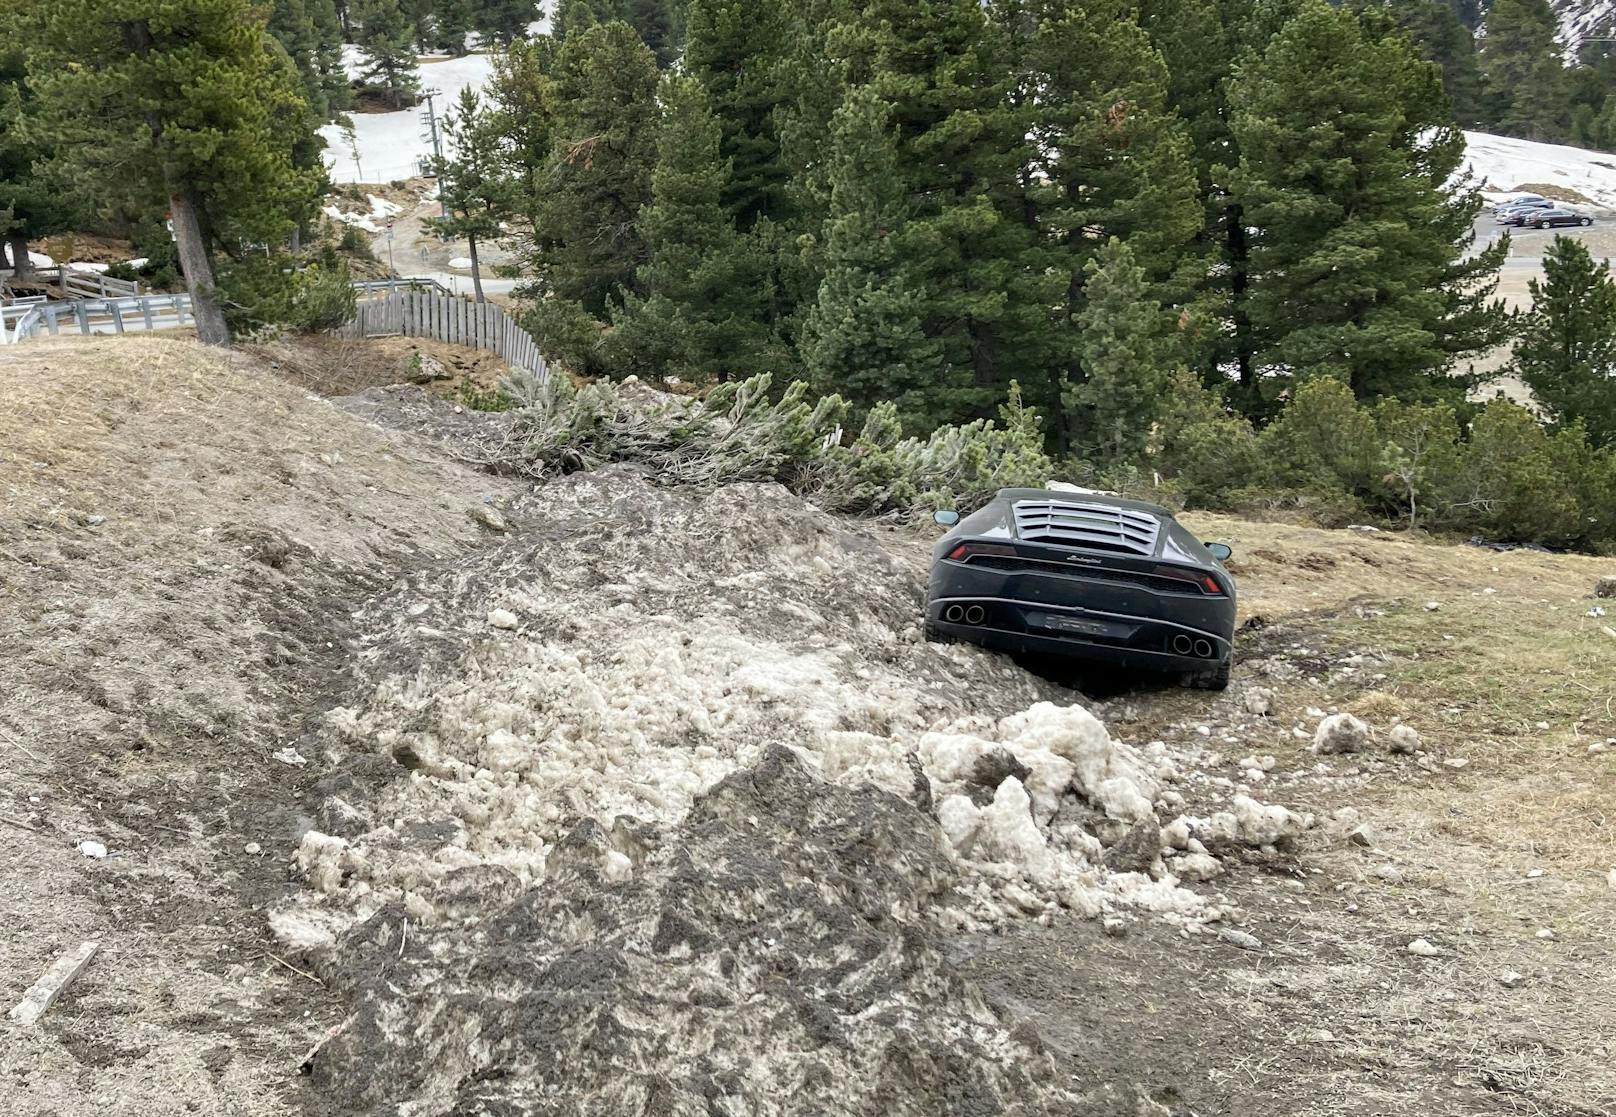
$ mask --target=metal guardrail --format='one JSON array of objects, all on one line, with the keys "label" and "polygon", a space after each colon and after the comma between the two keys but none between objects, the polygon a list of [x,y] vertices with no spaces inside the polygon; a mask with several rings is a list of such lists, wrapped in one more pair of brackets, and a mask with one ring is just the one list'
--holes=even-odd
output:
[{"label": "metal guardrail", "polygon": [[190,297],[185,295],[174,294],[102,299],[78,299],[66,301],[40,302],[27,307],[10,328],[6,329],[5,316],[0,316],[0,343],[12,344],[40,335],[79,334],[118,334],[184,326],[190,318]]}]

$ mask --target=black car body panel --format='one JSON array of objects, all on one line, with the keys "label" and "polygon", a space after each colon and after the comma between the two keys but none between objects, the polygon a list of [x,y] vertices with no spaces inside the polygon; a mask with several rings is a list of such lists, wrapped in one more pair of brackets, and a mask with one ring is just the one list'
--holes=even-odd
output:
[{"label": "black car body panel", "polygon": [[963,640],[1013,652],[1040,653],[1106,662],[1127,668],[1197,676],[1228,672],[1235,626],[1236,586],[1229,572],[1164,507],[1117,497],[1035,489],[1005,489],[986,506],[955,524],[934,547],[927,604],[927,629],[934,636]]}]

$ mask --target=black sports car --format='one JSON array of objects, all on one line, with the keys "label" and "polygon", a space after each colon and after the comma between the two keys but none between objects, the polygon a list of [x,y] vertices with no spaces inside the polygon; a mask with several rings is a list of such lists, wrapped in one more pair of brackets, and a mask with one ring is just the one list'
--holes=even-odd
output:
[{"label": "black sports car", "polygon": [[1222,690],[1229,680],[1236,613],[1236,583],[1221,563],[1231,552],[1224,544],[1203,544],[1161,506],[1112,496],[1033,489],[1003,489],[989,504],[961,520],[953,511],[936,513],[938,522],[951,527],[934,548],[926,610],[926,635],[933,640],[964,640],[1007,651],[1065,656],[1181,676],[1186,685]]}]

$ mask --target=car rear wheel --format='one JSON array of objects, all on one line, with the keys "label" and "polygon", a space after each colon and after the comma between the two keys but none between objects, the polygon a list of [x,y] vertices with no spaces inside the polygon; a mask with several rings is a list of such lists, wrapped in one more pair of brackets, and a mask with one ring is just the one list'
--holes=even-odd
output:
[{"label": "car rear wheel", "polygon": [[1224,661],[1213,671],[1185,675],[1183,682],[1188,688],[1218,691],[1224,691],[1229,684],[1232,668],[1232,658]]},{"label": "car rear wheel", "polygon": [[1582,217],[1579,223],[1583,226],[1591,226],[1592,222],[1591,218],[1587,217]]},{"label": "car rear wheel", "polygon": [[1549,222],[1541,220],[1536,223],[1536,227],[1539,229],[1547,229],[1549,226]]}]

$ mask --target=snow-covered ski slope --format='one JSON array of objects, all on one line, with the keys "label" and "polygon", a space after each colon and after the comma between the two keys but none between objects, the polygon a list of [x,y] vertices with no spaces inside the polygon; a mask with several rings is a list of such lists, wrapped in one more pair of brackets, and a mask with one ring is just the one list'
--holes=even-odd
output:
[{"label": "snow-covered ski slope", "polygon": [[1477,132],[1466,132],[1468,164],[1481,189],[1491,192],[1510,192],[1527,185],[1552,185],[1577,192],[1600,208],[1616,208],[1616,154],[1562,145],[1540,143]]},{"label": "snow-covered ski slope", "polygon": [[[327,142],[325,160],[333,181],[379,183],[409,178],[419,173],[420,160],[432,152],[425,118],[427,105],[422,105],[394,113],[352,113],[358,156],[357,163],[341,128],[331,123],[320,130]],[[430,59],[419,64],[418,69],[423,91],[435,90],[443,95],[435,99],[439,116],[452,105],[463,88],[480,88],[486,84],[493,70],[487,54],[472,54],[457,58]],[[351,74],[357,59],[344,57]]]},{"label": "snow-covered ski slope", "polygon": [[[385,183],[418,175],[421,160],[432,152],[425,119],[426,102],[415,107],[392,113],[352,113],[356,144],[351,146],[338,125],[328,124],[319,131],[328,143],[323,157],[334,182]],[[463,88],[481,89],[491,77],[492,65],[487,53],[474,53],[459,57],[426,57],[418,61],[417,70],[423,92],[437,91],[436,108],[439,115],[452,106]],[[350,78],[358,78],[363,67],[363,57],[358,48],[349,43],[343,47],[343,65]],[[548,32],[548,16],[528,25],[531,35]],[[480,49],[474,34],[466,39],[469,49]],[[357,166],[353,146],[357,146]]]}]

